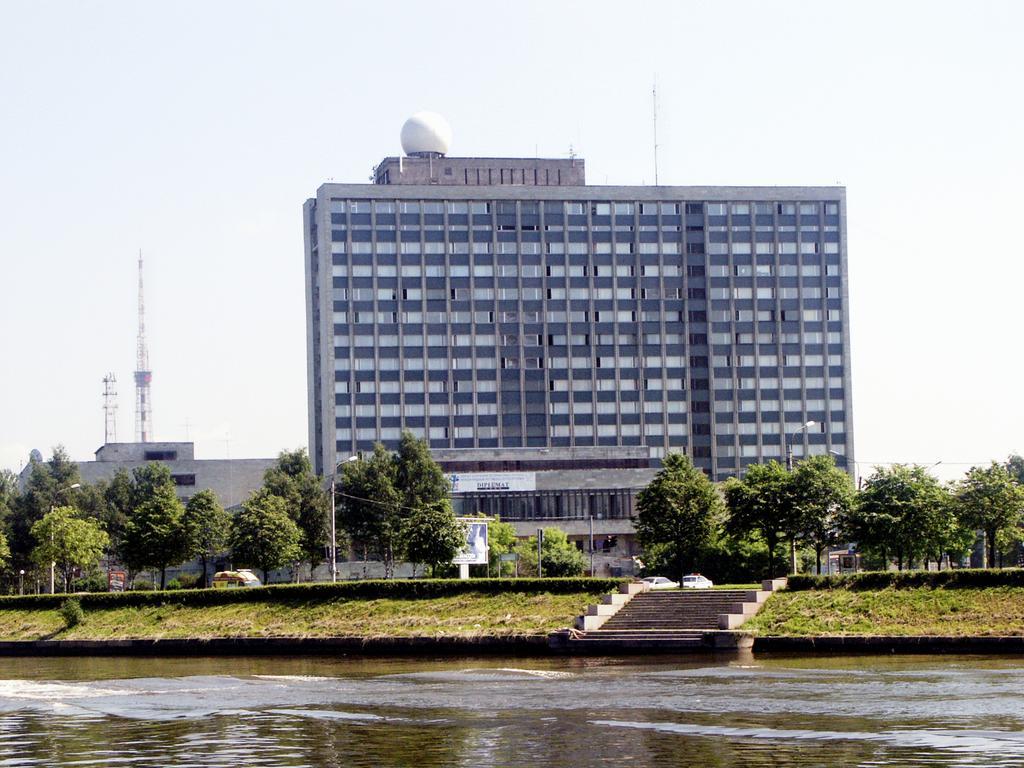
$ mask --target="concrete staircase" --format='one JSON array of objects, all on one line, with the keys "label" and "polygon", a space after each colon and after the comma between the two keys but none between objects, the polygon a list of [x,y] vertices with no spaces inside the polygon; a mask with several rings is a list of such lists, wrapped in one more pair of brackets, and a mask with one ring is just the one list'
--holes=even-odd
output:
[{"label": "concrete staircase", "polygon": [[762,590],[689,590],[651,591],[638,584],[624,585],[623,594],[606,596],[602,604],[589,607],[587,614],[577,619],[577,631],[565,633],[557,642],[568,650],[591,651],[635,650],[680,651],[705,650],[736,650],[752,647],[752,636],[735,630],[758,611],[771,592],[785,586],[785,580],[764,581]]},{"label": "concrete staircase", "polygon": [[731,614],[734,604],[744,602],[748,592],[744,590],[680,590],[676,591],[649,591],[638,595],[605,623],[599,631],[656,631],[662,633],[699,632],[719,629],[719,614]]}]

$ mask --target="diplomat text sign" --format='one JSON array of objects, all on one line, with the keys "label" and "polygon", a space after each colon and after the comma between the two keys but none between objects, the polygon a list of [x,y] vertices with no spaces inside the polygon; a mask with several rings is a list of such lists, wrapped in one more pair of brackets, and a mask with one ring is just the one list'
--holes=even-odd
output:
[{"label": "diplomat text sign", "polygon": [[449,476],[452,493],[469,493],[515,491],[536,491],[536,475],[532,472],[504,472],[502,473],[454,473]]}]

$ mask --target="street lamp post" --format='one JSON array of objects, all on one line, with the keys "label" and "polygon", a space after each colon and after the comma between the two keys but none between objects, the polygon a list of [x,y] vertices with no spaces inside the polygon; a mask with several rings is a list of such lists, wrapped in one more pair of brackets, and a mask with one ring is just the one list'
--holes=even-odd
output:
[{"label": "street lamp post", "polygon": [[345,464],[356,460],[359,458],[353,455],[342,461],[336,464],[331,483],[331,514],[330,537],[330,562],[331,578],[332,582],[337,582],[337,550],[336,527],[336,488],[339,478],[339,469]]},{"label": "street lamp post", "polygon": [[861,490],[862,480],[858,468],[858,463],[855,459],[851,461],[845,454],[830,449],[829,453],[837,458],[842,459],[848,471],[850,463],[853,467],[857,490]]},{"label": "street lamp post", "polygon": [[810,420],[804,424],[791,435],[787,437],[786,456],[786,461],[787,471],[793,471],[793,440],[797,435],[811,427],[815,426],[817,422]]},{"label": "street lamp post", "polygon": [[[809,420],[787,438],[786,443],[786,464],[787,472],[793,472],[793,440],[799,434],[816,425],[815,420]],[[795,539],[790,539],[790,572],[794,574],[797,573],[797,557]]]},{"label": "street lamp post", "polygon": [[[51,560],[50,568],[49,585],[50,594],[55,594],[55,561]],[[55,492],[54,497],[55,502],[57,497],[67,491],[80,488],[81,483],[75,483]],[[51,540],[51,551],[54,543],[54,536],[53,529],[51,524],[50,536]],[[50,513],[54,511],[56,504],[51,504]]]},{"label": "street lamp post", "polygon": [[24,595],[24,580],[25,570],[20,568],[19,573],[19,595]]}]

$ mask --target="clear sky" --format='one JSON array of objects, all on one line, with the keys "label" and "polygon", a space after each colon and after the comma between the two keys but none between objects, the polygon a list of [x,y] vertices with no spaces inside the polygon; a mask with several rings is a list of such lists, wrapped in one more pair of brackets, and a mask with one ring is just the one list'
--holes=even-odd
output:
[{"label": "clear sky", "polygon": [[552,2],[120,2],[4,0],[0,3],[0,416],[0,466],[19,470],[31,448],[64,444],[76,459],[87,459],[103,441],[102,378],[109,370],[119,381],[118,439],[133,440],[137,251],[146,258],[146,302],[156,440],[194,439],[200,458],[269,456],[308,443],[301,205],[323,181],[364,182],[380,158],[399,153],[398,133],[405,117],[423,108],[443,113],[454,128],[453,156],[567,156],[570,146],[585,159],[590,183],[652,183],[652,89],[658,83],[661,184],[844,184],[848,190],[854,417],[858,460],[942,463],[935,471],[946,478],[1024,447],[1020,334],[1024,263],[1019,228],[1024,173],[1023,2]]}]

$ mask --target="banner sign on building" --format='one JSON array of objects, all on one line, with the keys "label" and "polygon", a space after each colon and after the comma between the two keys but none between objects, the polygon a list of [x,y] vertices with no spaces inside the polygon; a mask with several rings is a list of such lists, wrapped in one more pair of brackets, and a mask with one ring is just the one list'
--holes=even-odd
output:
[{"label": "banner sign on building", "polygon": [[536,491],[536,474],[532,472],[501,472],[499,473],[454,473],[449,476],[452,493],[469,493],[515,491]]},{"label": "banner sign on building", "polygon": [[453,560],[453,564],[462,565],[487,564],[489,552],[487,520],[479,518],[457,518],[466,528],[466,544],[463,549]]}]

